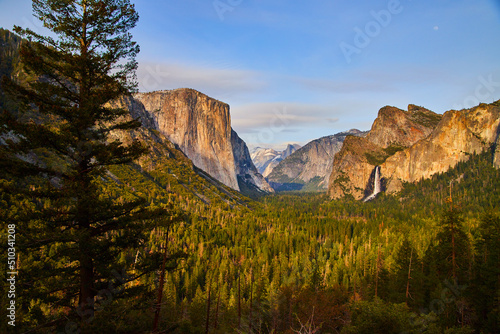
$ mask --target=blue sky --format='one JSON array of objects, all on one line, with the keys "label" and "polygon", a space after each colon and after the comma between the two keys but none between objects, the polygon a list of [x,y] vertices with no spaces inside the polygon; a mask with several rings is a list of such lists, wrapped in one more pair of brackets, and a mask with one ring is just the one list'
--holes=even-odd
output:
[{"label": "blue sky", "polygon": [[[156,1],[135,0],[140,20],[133,33],[140,46],[138,78],[140,91],[147,91],[190,87],[230,104],[233,127],[250,146],[279,146],[287,142],[305,143],[310,140],[353,128],[368,130],[380,108],[388,104],[405,109],[409,103],[424,106],[438,113],[500,99],[500,0],[320,0],[298,1],[272,0],[209,0]],[[10,28],[14,25],[37,27],[31,15],[31,0],[0,0],[0,26]]]}]

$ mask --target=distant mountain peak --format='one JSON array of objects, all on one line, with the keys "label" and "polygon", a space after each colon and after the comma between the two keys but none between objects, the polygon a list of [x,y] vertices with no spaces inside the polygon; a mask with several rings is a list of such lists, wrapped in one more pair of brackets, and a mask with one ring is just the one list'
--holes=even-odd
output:
[{"label": "distant mountain peak", "polygon": [[346,137],[350,135],[361,136],[367,133],[354,129],[346,132],[343,132],[313,140],[291,154],[278,164],[269,175],[266,176],[271,185],[276,190],[326,190],[331,172],[334,156],[341,148]]},{"label": "distant mountain peak", "polygon": [[274,167],[275,167],[284,159],[295,152],[295,151],[301,147],[299,144],[293,143],[288,143],[286,147],[283,151],[278,151],[272,148],[263,148],[259,147],[254,150],[251,156],[252,160],[257,168],[261,174],[265,177],[271,173]]}]

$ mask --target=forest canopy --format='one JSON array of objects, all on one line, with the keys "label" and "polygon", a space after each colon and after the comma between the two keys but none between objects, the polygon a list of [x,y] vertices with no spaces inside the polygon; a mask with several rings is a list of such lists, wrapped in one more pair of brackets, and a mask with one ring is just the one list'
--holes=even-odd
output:
[{"label": "forest canopy", "polygon": [[[111,102],[134,92],[137,46],[130,33],[139,17],[129,0],[83,0],[79,1],[33,0],[35,15],[57,35],[53,39],[19,27],[15,33],[0,29],[1,112],[0,117],[0,182],[1,262],[15,268],[15,331],[28,333],[482,333],[500,333],[500,171],[492,166],[492,150],[471,156],[448,171],[419,182],[405,184],[400,194],[380,194],[375,200],[365,203],[346,198],[332,201],[321,193],[288,193],[264,196],[253,201],[205,176],[172,144],[163,144],[158,133],[147,133],[156,140],[144,142],[139,121]],[[0,316],[7,320],[11,312],[5,307],[14,299],[2,293]],[[0,271],[0,279],[5,283],[10,277],[7,270]],[[161,159],[151,155],[151,151],[161,152]],[[3,321],[5,332],[15,332]],[[15,231],[15,242],[8,238]]]}]

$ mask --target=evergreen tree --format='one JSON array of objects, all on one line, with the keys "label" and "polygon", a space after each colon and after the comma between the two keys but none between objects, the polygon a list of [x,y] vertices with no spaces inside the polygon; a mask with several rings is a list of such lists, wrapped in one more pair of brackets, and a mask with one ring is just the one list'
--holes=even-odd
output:
[{"label": "evergreen tree", "polygon": [[408,306],[419,305],[422,303],[421,292],[422,279],[421,266],[421,262],[416,251],[406,237],[395,256],[395,271],[394,276],[391,281],[391,299],[395,302],[401,302],[405,301]]},{"label": "evergreen tree", "polygon": [[426,298],[430,304],[433,300],[440,300],[441,310],[445,315],[439,319],[443,326],[449,327],[457,325],[463,325],[466,318],[465,314],[469,307],[464,295],[470,276],[471,253],[469,240],[466,234],[463,230],[463,219],[458,208],[452,206],[445,211],[440,223],[440,230],[436,236],[435,245],[430,247],[427,251],[425,261],[427,268],[426,286],[428,290]]},{"label": "evergreen tree", "polygon": [[436,240],[437,245],[434,249],[434,255],[436,259],[438,273],[442,279],[450,277],[455,280],[464,282],[468,280],[468,276],[470,263],[470,245],[469,240],[463,229],[463,219],[458,208],[452,207],[444,213],[440,223],[440,230],[437,235]]},{"label": "evergreen tree", "polygon": [[500,215],[489,213],[483,217],[479,230],[480,234],[479,240],[477,244],[477,251],[476,262],[474,267],[475,276],[472,282],[471,295],[477,314],[477,327],[486,329],[491,333],[500,332],[500,230]]},{"label": "evergreen tree", "polygon": [[[19,240],[31,265],[21,266],[21,275],[30,295],[23,306],[37,309],[37,303],[29,305],[32,300],[51,305],[50,312],[39,306],[39,323],[77,306],[78,322],[85,330],[94,315],[98,293],[108,288],[113,277],[119,276],[113,287],[123,286],[157,266],[157,256],[149,256],[138,264],[132,260],[120,261],[120,253],[143,245],[151,226],[161,214],[167,217],[165,207],[150,208],[146,200],[135,195],[115,197],[105,191],[105,183],[108,167],[132,162],[147,152],[146,146],[137,141],[126,144],[116,134],[138,128],[141,123],[130,118],[126,110],[112,107],[110,103],[131,92],[135,87],[136,54],[140,51],[129,32],[136,24],[138,15],[129,0],[33,0],[33,15],[43,22],[44,26],[52,31],[55,37],[43,36],[33,31],[16,27],[15,31],[30,42],[22,45],[20,53],[24,69],[33,79],[24,84],[5,77],[2,85],[8,95],[19,104],[19,115],[2,109],[0,130],[4,143],[0,151],[2,177],[15,181],[2,183],[2,191],[23,196],[29,202],[22,204],[22,213],[16,213]],[[135,275],[131,276],[129,269],[135,265]],[[164,219],[166,226],[176,219]]]}]

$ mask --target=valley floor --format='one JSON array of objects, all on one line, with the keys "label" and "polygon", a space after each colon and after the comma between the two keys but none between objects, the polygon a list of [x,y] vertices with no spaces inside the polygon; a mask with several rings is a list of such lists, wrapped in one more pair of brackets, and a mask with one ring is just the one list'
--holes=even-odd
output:
[{"label": "valley floor", "polygon": [[[169,254],[186,254],[168,263],[161,307],[160,329],[174,333],[478,333],[499,333],[500,270],[498,265],[500,250],[500,172],[492,167],[487,153],[471,158],[448,172],[415,184],[408,184],[398,196],[387,196],[382,193],[373,201],[365,203],[348,198],[332,201],[324,194],[284,193],[262,197],[256,202],[247,201],[247,207],[230,205],[223,201],[208,207],[185,198],[177,199],[190,214],[189,218],[173,227],[167,238],[164,230],[152,231],[145,252],[123,252],[123,261],[147,261],[147,252],[161,251],[167,239]],[[140,293],[123,299],[113,296],[111,303],[103,303],[91,325],[95,333],[149,333],[151,328],[161,271],[130,284],[145,287]],[[37,312],[46,312],[46,308],[32,296],[30,316],[19,311],[27,329],[37,323]]]}]

